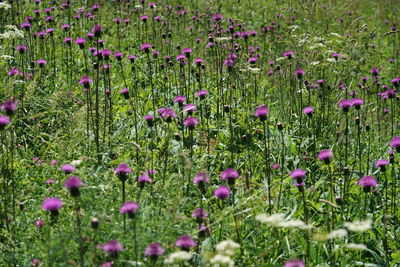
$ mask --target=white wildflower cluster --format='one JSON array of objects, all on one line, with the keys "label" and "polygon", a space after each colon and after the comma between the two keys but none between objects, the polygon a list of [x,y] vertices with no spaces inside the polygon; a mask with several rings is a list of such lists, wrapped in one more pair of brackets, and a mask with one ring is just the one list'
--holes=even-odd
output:
[{"label": "white wildflower cluster", "polygon": [[4,2],[0,2],[0,9],[2,9],[7,10],[11,8],[11,5],[8,4]]},{"label": "white wildflower cluster", "polygon": [[229,41],[229,37],[218,37],[214,39],[218,42],[225,41]]},{"label": "white wildflower cluster", "polygon": [[348,243],[343,246],[346,248],[356,250],[366,250],[367,248],[364,244]]},{"label": "white wildflower cluster", "polygon": [[348,232],[344,229],[336,229],[338,230],[333,230],[332,232],[328,234],[327,238],[330,239],[343,238],[347,236]]},{"label": "white wildflower cluster", "polygon": [[217,254],[212,258],[210,260],[211,265],[217,267],[217,266],[232,267],[234,266],[234,261],[230,257],[234,256],[235,252],[240,246],[239,244],[231,240],[226,240],[217,244],[216,247]]},{"label": "white wildflower cluster", "polygon": [[348,222],[344,223],[344,225],[348,230],[353,232],[360,233],[364,232],[368,230],[372,227],[372,220],[368,219],[363,221],[358,221],[352,222],[354,223]]},{"label": "white wildflower cluster", "polygon": [[10,60],[14,58],[13,56],[9,55],[2,55],[1,54],[0,59],[6,60]]},{"label": "white wildflower cluster", "polygon": [[296,220],[286,220],[284,214],[278,213],[277,214],[273,214],[269,216],[265,214],[260,214],[256,216],[256,220],[257,220],[262,223],[275,227],[282,228],[296,228],[305,230],[310,229],[314,228],[313,227],[312,225],[308,225],[304,222],[300,220],[294,219]]},{"label": "white wildflower cluster", "polygon": [[167,264],[179,263],[183,263],[191,259],[193,255],[192,253],[184,251],[177,251],[179,252],[175,252],[169,255],[168,256],[165,260],[164,263]]},{"label": "white wildflower cluster", "polygon": [[8,30],[1,34],[0,35],[0,39],[6,39],[10,40],[11,39],[24,38],[24,33],[19,29],[16,26],[12,25],[7,25],[5,28]]},{"label": "white wildflower cluster", "polygon": [[261,72],[261,69],[260,68],[256,68],[248,67],[244,69],[240,69],[240,71],[244,72],[259,73]]}]

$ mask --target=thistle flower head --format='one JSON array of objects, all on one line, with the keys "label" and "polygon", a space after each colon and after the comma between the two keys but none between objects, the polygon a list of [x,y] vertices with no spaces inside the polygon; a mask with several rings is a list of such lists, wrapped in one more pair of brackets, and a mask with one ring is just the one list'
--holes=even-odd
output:
[{"label": "thistle flower head", "polygon": [[233,184],[235,180],[239,177],[239,175],[238,171],[232,168],[228,168],[223,171],[222,171],[220,175],[221,179],[222,180],[229,183],[229,184]]},{"label": "thistle flower head", "polygon": [[10,100],[7,100],[3,102],[1,106],[1,110],[7,114],[8,116],[12,116],[13,115],[15,110],[16,110],[16,105],[17,107],[16,103]]},{"label": "thistle flower head", "polygon": [[11,122],[9,118],[9,117],[1,115],[0,116],[0,130],[6,129],[4,128]]},{"label": "thistle flower head", "polygon": [[140,206],[136,203],[132,201],[128,201],[124,203],[123,203],[120,209],[120,213],[123,214],[128,214],[129,217],[134,218],[137,211],[139,207]]},{"label": "thistle flower head", "polygon": [[386,165],[390,164],[388,163],[390,162],[385,159],[380,159],[375,162],[375,166],[376,168],[380,168],[382,170],[380,171],[385,171],[386,169]]},{"label": "thistle flower head", "polygon": [[123,249],[123,247],[121,243],[120,243],[116,240],[112,240],[103,245],[102,246],[103,251],[110,255],[110,256],[115,258],[118,257],[118,253],[122,251]]},{"label": "thistle flower head", "polygon": [[73,165],[69,164],[66,164],[61,167],[61,172],[62,170],[65,174],[69,174],[75,171],[76,169]]},{"label": "thistle flower head", "polygon": [[183,123],[183,125],[189,128],[190,129],[194,129],[196,125],[200,124],[199,123],[198,119],[194,117],[190,116],[188,117],[187,117]]},{"label": "thistle flower head", "polygon": [[303,114],[307,115],[308,117],[312,117],[312,116],[315,111],[314,107],[309,106],[309,107],[304,108],[303,110]]},{"label": "thistle flower head", "polygon": [[351,100],[343,99],[338,103],[339,106],[344,112],[348,112],[350,107],[354,104],[352,102]]},{"label": "thistle flower head", "polygon": [[296,259],[289,261],[285,262],[284,267],[305,267],[305,263],[300,259]]},{"label": "thistle flower head", "polygon": [[159,256],[163,255],[165,251],[158,242],[154,242],[148,246],[145,250],[144,254],[146,257],[150,257],[151,259],[156,260],[158,256]]},{"label": "thistle flower head", "polygon": [[397,152],[400,152],[400,136],[396,136],[395,138],[394,136],[390,142],[390,146],[395,149],[396,149]]},{"label": "thistle flower head", "polygon": [[230,194],[230,191],[228,187],[223,185],[219,186],[214,192],[214,195],[219,199],[223,200],[227,198]]},{"label": "thistle flower head", "polygon": [[47,198],[43,201],[42,206],[43,210],[54,212],[58,210],[62,207],[63,203],[59,198]]},{"label": "thistle flower head", "polygon": [[318,155],[318,159],[325,162],[327,164],[331,163],[330,162],[333,158],[333,153],[332,151],[328,149],[323,149],[325,150],[320,151]]},{"label": "thistle flower head", "polygon": [[185,251],[189,251],[191,247],[193,247],[197,246],[197,244],[190,236],[186,235],[183,236],[176,240],[175,245]]},{"label": "thistle flower head", "polygon": [[266,105],[262,105],[260,106],[255,110],[254,115],[255,117],[260,119],[261,121],[265,121],[267,117],[268,113],[269,115],[269,110],[264,106]]},{"label": "thistle flower head", "polygon": [[377,180],[374,177],[370,176],[364,176],[359,180],[358,184],[363,187],[364,192],[370,192],[372,188],[376,187],[378,184]]},{"label": "thistle flower head", "polygon": [[70,189],[74,189],[78,188],[82,186],[82,181],[79,177],[75,176],[73,176],[69,178],[64,182],[64,184],[66,187],[66,188]]}]

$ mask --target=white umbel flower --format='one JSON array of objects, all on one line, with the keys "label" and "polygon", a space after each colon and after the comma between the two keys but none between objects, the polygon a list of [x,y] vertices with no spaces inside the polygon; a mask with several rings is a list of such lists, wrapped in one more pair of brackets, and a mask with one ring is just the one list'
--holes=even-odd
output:
[{"label": "white umbel flower", "polygon": [[233,267],[234,265],[234,264],[233,260],[228,256],[216,254],[210,261],[211,265],[217,267],[221,266],[228,267]]},{"label": "white umbel flower", "polygon": [[235,254],[235,250],[241,247],[240,246],[238,243],[237,243],[231,240],[226,240],[221,242],[216,245],[216,249],[218,254],[223,255],[233,256]]},{"label": "white umbel flower", "polygon": [[285,221],[285,215],[281,213],[277,213],[269,216],[265,214],[259,214],[256,216],[256,220],[262,223],[272,226],[278,226],[280,223]]},{"label": "white umbel flower", "polygon": [[343,246],[349,249],[360,250],[366,250],[367,248],[364,244],[348,243],[349,244],[346,244]]},{"label": "white umbel flower", "polygon": [[0,9],[2,9],[6,10],[11,8],[11,5],[8,4],[4,2],[1,2],[0,5]]},{"label": "white umbel flower", "polygon": [[339,229],[332,231],[327,237],[328,239],[343,238],[348,234],[346,230],[344,229]]},{"label": "white umbel flower", "polygon": [[344,225],[348,230],[353,232],[360,233],[364,232],[370,229],[372,225],[372,220],[368,219],[363,221],[358,221],[352,222],[354,223],[348,222],[344,223]]},{"label": "white umbel flower", "polygon": [[180,262],[184,262],[190,260],[192,257],[193,256],[192,253],[184,251],[181,251],[170,254],[165,260],[164,263],[168,264],[173,263]]}]

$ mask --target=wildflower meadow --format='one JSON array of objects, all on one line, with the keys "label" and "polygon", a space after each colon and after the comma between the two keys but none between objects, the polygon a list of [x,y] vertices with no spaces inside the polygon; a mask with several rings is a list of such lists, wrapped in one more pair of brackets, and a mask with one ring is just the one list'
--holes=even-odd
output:
[{"label": "wildflower meadow", "polygon": [[154,0],[0,0],[0,266],[203,266],[207,267],[258,266],[302,267],[307,266],[400,266],[400,41],[400,2],[396,0]]}]

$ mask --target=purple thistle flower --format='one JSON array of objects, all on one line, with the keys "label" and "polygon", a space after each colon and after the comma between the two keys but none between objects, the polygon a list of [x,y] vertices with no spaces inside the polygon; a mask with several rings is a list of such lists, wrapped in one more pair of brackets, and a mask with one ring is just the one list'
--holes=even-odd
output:
[{"label": "purple thistle flower", "polygon": [[80,79],[79,84],[80,84],[84,86],[84,88],[88,89],[90,87],[90,83],[94,82],[93,81],[89,76],[86,75],[84,76]]},{"label": "purple thistle flower", "polygon": [[278,164],[273,164],[272,167],[275,171],[276,170],[280,168],[280,165]]},{"label": "purple thistle flower", "polygon": [[311,118],[313,114],[315,111],[314,107],[309,106],[309,107],[304,108],[303,110],[303,114],[304,114]]},{"label": "purple thistle flower", "polygon": [[394,136],[390,142],[390,146],[395,149],[396,149],[396,151],[400,153],[400,136],[396,136],[395,138]]},{"label": "purple thistle flower", "polygon": [[17,51],[22,54],[26,52],[27,48],[25,45],[18,45],[16,48]]},{"label": "purple thistle flower", "polygon": [[137,211],[139,207],[140,206],[136,203],[132,201],[128,201],[124,203],[123,203],[120,209],[120,213],[123,214],[129,214],[127,215],[131,218],[134,218]]},{"label": "purple thistle flower", "polygon": [[129,55],[128,58],[132,64],[135,60],[136,58],[136,56],[135,55]]},{"label": "purple thistle flower", "polygon": [[398,77],[393,79],[392,78],[391,82],[395,88],[399,87],[400,83],[400,77]]},{"label": "purple thistle flower", "polygon": [[122,251],[123,249],[123,247],[121,243],[120,243],[116,240],[111,240],[102,246],[103,251],[109,254],[110,256],[115,258],[118,257],[118,253]]},{"label": "purple thistle flower", "polygon": [[390,162],[384,159],[380,159],[375,162],[375,166],[376,168],[380,168],[381,171],[384,172],[386,171],[386,165],[390,164],[388,163]]},{"label": "purple thistle flower", "polygon": [[184,105],[183,104],[186,100],[187,99],[183,96],[176,96],[174,100],[175,103],[179,103],[178,104],[180,107]]},{"label": "purple thistle flower", "polygon": [[351,102],[352,106],[354,106],[356,110],[359,110],[364,103],[364,101],[362,99],[358,98],[354,98],[350,100],[352,101]]},{"label": "purple thistle flower", "polygon": [[23,75],[22,71],[21,73],[17,68],[11,68],[7,75],[10,76]]},{"label": "purple thistle flower", "polygon": [[149,127],[152,127],[154,122],[154,116],[149,114],[149,115],[144,116],[144,119],[147,123]]},{"label": "purple thistle flower", "polygon": [[389,89],[383,93],[390,99],[392,99],[396,97],[396,91],[391,89]]},{"label": "purple thistle flower", "polygon": [[202,208],[196,208],[192,214],[192,217],[196,218],[196,222],[200,224],[202,223],[203,219],[207,218],[208,217],[208,213]]},{"label": "purple thistle flower", "polygon": [[144,188],[144,187],[146,183],[150,184],[152,181],[152,180],[149,175],[145,174],[143,175],[141,175],[138,179],[139,186],[140,188]]},{"label": "purple thistle flower", "polygon": [[291,177],[294,181],[294,186],[298,187],[301,191],[302,190],[305,183],[306,171],[301,169],[297,169],[293,171],[292,171],[290,175]]},{"label": "purple thistle flower", "polygon": [[178,54],[180,55],[176,56],[176,60],[178,61],[182,61],[186,59],[186,56],[183,54]]},{"label": "purple thistle flower", "polygon": [[151,244],[145,249],[144,255],[151,258],[154,261],[156,261],[159,256],[163,255],[165,251],[161,246],[159,243],[155,242]]},{"label": "purple thistle flower", "polygon": [[83,49],[86,42],[87,41],[83,38],[78,38],[76,39],[75,40],[75,44],[79,45],[80,48]]},{"label": "purple thistle flower", "polygon": [[362,76],[364,77],[361,77],[362,82],[365,83],[367,83],[365,82],[369,79],[368,78],[367,76]]},{"label": "purple thistle flower", "polygon": [[188,251],[189,251],[191,247],[193,247],[197,246],[197,244],[190,236],[186,235],[183,236],[176,240],[175,245],[183,250]]},{"label": "purple thistle flower", "polygon": [[149,17],[146,15],[144,15],[140,17],[140,20],[144,22],[148,22],[147,21]]},{"label": "purple thistle flower", "polygon": [[372,68],[371,70],[371,74],[375,77],[377,77],[379,74],[379,69],[377,68]]},{"label": "purple thistle flower", "polygon": [[223,200],[227,198],[230,194],[230,191],[228,187],[223,185],[219,186],[214,192],[214,195],[219,199]]},{"label": "purple thistle flower", "polygon": [[40,66],[38,67],[44,67],[46,65],[47,61],[44,59],[39,59],[35,62]]},{"label": "purple thistle flower", "polygon": [[115,169],[115,173],[122,181],[126,180],[128,174],[132,172],[132,170],[127,164],[123,163],[120,163]]},{"label": "purple thistle flower", "polygon": [[48,211],[50,211],[52,216],[54,216],[58,215],[58,210],[62,207],[63,203],[59,198],[47,198],[43,201],[42,206],[43,210]]},{"label": "purple thistle flower", "polygon": [[290,261],[285,262],[284,267],[305,267],[305,263],[301,260],[299,259],[295,259]]},{"label": "purple thistle flower", "polygon": [[265,121],[267,118],[268,113],[269,115],[269,110],[266,108],[264,104],[263,104],[257,108],[254,113],[254,115],[255,117],[260,119],[261,121]]},{"label": "purple thistle flower", "polygon": [[69,45],[71,44],[72,40],[73,39],[69,37],[65,37],[67,38],[64,38],[63,42]]},{"label": "purple thistle flower", "polygon": [[161,108],[163,109],[159,109],[160,116],[167,122],[171,122],[175,117],[176,119],[176,114],[174,110],[170,108]]},{"label": "purple thistle flower", "polygon": [[220,177],[222,181],[227,182],[229,183],[227,184],[233,185],[235,181],[239,176],[239,175],[238,171],[232,168],[228,168],[221,172]]},{"label": "purple thistle flower", "polygon": [[332,151],[328,149],[323,149],[325,150],[320,151],[318,155],[318,159],[325,162],[327,164],[329,164],[333,158],[334,156]]},{"label": "purple thistle flower", "polygon": [[61,171],[62,171],[66,174],[70,174],[76,170],[76,169],[73,165],[69,164],[66,164],[61,167]]},{"label": "purple thistle flower", "polygon": [[187,127],[191,130],[192,130],[196,127],[195,126],[199,124],[199,122],[197,118],[191,116],[187,118],[186,118],[184,122],[183,121],[183,125]]},{"label": "purple thistle flower", "polygon": [[294,52],[292,51],[285,51],[282,55],[282,57],[288,57],[286,58],[291,59],[294,54]]},{"label": "purple thistle flower", "polygon": [[121,52],[116,52],[115,51],[114,56],[118,61],[121,61],[123,56],[123,53]]},{"label": "purple thistle flower", "polygon": [[28,21],[24,22],[21,24],[21,28],[25,30],[29,31],[32,25],[28,22],[26,22]]},{"label": "purple thistle flower", "polygon": [[305,71],[302,69],[300,68],[296,70],[294,74],[296,75],[298,79],[300,79],[305,75]]},{"label": "purple thistle flower", "polygon": [[129,99],[130,98],[129,93],[129,89],[127,88],[125,88],[121,90],[120,93],[125,99]]},{"label": "purple thistle flower", "polygon": [[190,48],[184,48],[182,52],[186,57],[190,57],[191,53],[192,53],[192,49]]},{"label": "purple thistle flower", "polygon": [[364,192],[370,192],[372,188],[376,187],[378,184],[377,180],[374,177],[370,176],[365,176],[359,180],[358,184],[363,187]]},{"label": "purple thistle flower", "polygon": [[75,176],[73,176],[71,177],[65,181],[64,186],[65,184],[66,188],[71,189],[78,188],[82,186],[82,181],[79,177]]},{"label": "purple thistle flower", "polygon": [[205,61],[201,58],[197,58],[194,60],[194,64],[198,65],[196,66],[201,66],[204,62]]},{"label": "purple thistle flower", "polygon": [[213,15],[213,20],[219,22],[217,21],[221,21],[223,18],[221,14],[218,13]]},{"label": "purple thistle flower", "polygon": [[72,197],[79,197],[80,195],[79,187],[83,186],[82,185],[82,181],[79,177],[75,176],[73,176],[66,180],[64,184],[68,190],[69,190]]},{"label": "purple thistle flower", "polygon": [[208,91],[206,90],[201,90],[197,92],[196,95],[196,96],[200,98],[200,100],[206,99],[204,98],[208,95]]},{"label": "purple thistle flower", "polygon": [[100,51],[101,52],[97,54],[97,56],[101,56],[102,57],[106,60],[110,60],[109,59],[112,54],[112,51],[108,49],[104,49]]},{"label": "purple thistle flower", "polygon": [[152,48],[152,45],[148,43],[143,43],[140,48],[140,50],[141,50],[146,53],[149,53],[151,48]]},{"label": "purple thistle flower", "polygon": [[1,106],[1,110],[7,114],[8,116],[12,116],[13,115],[15,110],[16,110],[16,103],[10,100],[7,100],[3,102]]},{"label": "purple thistle flower", "polygon": [[100,37],[102,33],[102,29],[101,25],[97,24],[95,25],[94,25],[91,31],[95,36],[96,37]]},{"label": "purple thistle flower", "polygon": [[9,117],[1,115],[0,116],[0,130],[6,129],[4,128],[11,122],[9,118]]},{"label": "purple thistle flower", "polygon": [[183,110],[185,111],[190,115],[192,115],[196,110],[197,112],[197,109],[195,105],[194,104],[190,104],[190,103],[186,105]]},{"label": "purple thistle flower", "polygon": [[338,103],[338,104],[341,109],[345,112],[348,112],[350,107],[354,104],[352,102],[351,100],[343,99]]},{"label": "purple thistle flower", "polygon": [[204,184],[209,183],[209,179],[208,175],[204,172],[200,172],[196,174],[193,180],[193,183],[196,184],[200,185],[201,183]]},{"label": "purple thistle flower", "polygon": [[335,60],[339,60],[337,59],[341,56],[337,53],[333,53],[332,56]]},{"label": "purple thistle flower", "polygon": [[45,222],[44,220],[40,219],[41,220],[37,220],[35,223],[35,226],[38,228],[40,228],[44,226]]}]

